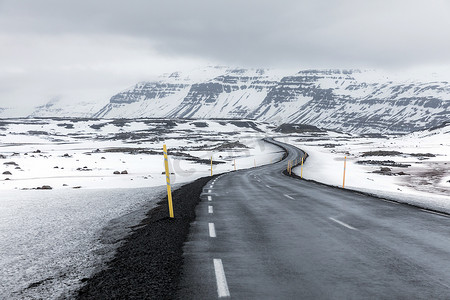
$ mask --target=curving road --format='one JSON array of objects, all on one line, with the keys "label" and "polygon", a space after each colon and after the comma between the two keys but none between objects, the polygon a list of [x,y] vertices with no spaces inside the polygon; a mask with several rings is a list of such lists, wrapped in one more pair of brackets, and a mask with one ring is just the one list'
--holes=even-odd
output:
[{"label": "curving road", "polygon": [[281,174],[288,162],[303,155],[302,151],[290,145],[274,142],[289,151],[287,158],[277,163],[222,175],[205,185],[201,203],[196,208],[197,218],[192,225],[188,241],[184,248],[184,268],[178,297],[185,299],[212,299],[229,296],[238,299],[450,299],[450,220],[447,216],[421,210],[417,208],[348,191],[292,178]]}]

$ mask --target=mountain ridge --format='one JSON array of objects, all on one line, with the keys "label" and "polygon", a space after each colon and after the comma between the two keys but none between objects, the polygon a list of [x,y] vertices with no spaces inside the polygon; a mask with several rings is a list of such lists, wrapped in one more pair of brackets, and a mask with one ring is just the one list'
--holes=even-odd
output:
[{"label": "mountain ridge", "polygon": [[[277,123],[301,123],[329,129],[359,133],[407,133],[439,125],[450,120],[450,84],[446,81],[413,81],[390,77],[374,70],[340,69],[326,70],[302,70],[293,74],[286,74],[278,71],[266,69],[250,69],[219,67],[210,67],[186,74],[177,72],[160,76],[157,80],[141,82],[112,96],[106,105],[85,104],[83,117],[108,118],[166,117],[171,118],[244,118]],[[29,116],[64,116],[68,110],[59,109],[53,102],[51,106],[40,106]],[[69,111],[76,111],[76,104]]]}]

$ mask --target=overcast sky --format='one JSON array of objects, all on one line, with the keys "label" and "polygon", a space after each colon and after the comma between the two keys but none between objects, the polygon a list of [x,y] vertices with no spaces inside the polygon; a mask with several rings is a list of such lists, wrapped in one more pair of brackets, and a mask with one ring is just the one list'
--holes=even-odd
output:
[{"label": "overcast sky", "polygon": [[297,70],[308,68],[374,68],[405,71],[424,67],[431,69],[450,65],[450,0],[376,0],[372,1],[356,0],[339,1],[303,0],[181,0],[177,1],[133,0],[122,1],[106,0],[85,1],[55,0],[0,0],[0,106],[43,104],[53,98],[68,98],[80,100],[108,100],[111,95],[139,81],[150,79],[162,73],[178,70],[186,71],[197,67],[214,64],[249,67],[264,67]]}]

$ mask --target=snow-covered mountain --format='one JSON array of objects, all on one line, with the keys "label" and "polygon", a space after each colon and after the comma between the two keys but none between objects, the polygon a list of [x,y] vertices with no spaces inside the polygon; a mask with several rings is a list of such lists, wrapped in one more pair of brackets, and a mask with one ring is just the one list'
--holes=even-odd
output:
[{"label": "snow-covered mountain", "polygon": [[199,72],[185,76],[175,73],[160,77],[158,81],[150,82],[142,82],[112,97],[109,104],[94,116],[98,117],[168,117],[191,118],[245,118],[253,112],[261,103],[267,95],[270,89],[276,85],[281,78],[276,72],[265,70],[231,69],[224,67],[211,67],[203,70],[203,73]]},{"label": "snow-covered mountain", "polygon": [[94,102],[86,102],[86,101],[71,103],[72,102],[53,100],[44,105],[36,107],[29,117],[52,117],[56,116],[69,117],[78,117],[87,118],[91,117],[101,109],[104,103]]},{"label": "snow-covered mountain", "polygon": [[259,70],[215,68],[214,72],[206,71],[202,78],[194,78],[177,73],[161,77],[158,81],[140,83],[112,97],[109,103],[98,112],[94,117],[166,117],[189,118],[249,118],[278,123],[303,123],[338,130],[356,132],[409,132],[438,125],[450,119],[450,83],[442,81],[431,81],[425,82],[394,79],[375,71],[343,70],[305,70],[289,76],[268,70]]},{"label": "snow-covered mountain", "polygon": [[[258,69],[241,69],[222,67],[209,67],[184,74],[178,73],[166,74],[153,81],[139,83],[111,97],[109,102],[84,104],[52,102],[36,108],[28,115],[35,116],[119,118],[156,117],[183,118],[243,118],[260,120],[278,124],[285,123],[301,123],[329,129],[359,133],[405,133],[440,125],[444,122],[450,120],[450,83],[433,78],[409,80],[371,70],[304,70],[294,74],[287,74],[279,71]],[[6,115],[0,111],[0,116]]]},{"label": "snow-covered mountain", "polygon": [[106,101],[102,102],[94,101],[90,102],[86,101],[73,102],[69,100],[52,100],[45,104],[35,107],[14,107],[0,108],[0,118],[37,117],[59,117],[82,118],[90,118],[109,102]]}]

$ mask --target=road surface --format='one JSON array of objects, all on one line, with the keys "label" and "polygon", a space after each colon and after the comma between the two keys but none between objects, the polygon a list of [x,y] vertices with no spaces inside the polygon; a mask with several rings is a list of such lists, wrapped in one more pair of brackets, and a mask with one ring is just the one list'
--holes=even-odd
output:
[{"label": "road surface", "polygon": [[304,152],[293,146],[280,143],[288,150],[288,157],[282,161],[274,164],[225,174],[208,183],[204,188],[202,199],[196,210],[197,218],[192,225],[188,241],[184,248],[184,265],[179,297],[185,299],[213,299],[230,296],[237,299],[450,299],[450,220],[447,216],[421,210],[417,208],[348,191],[292,178],[281,174],[289,160],[301,157]]}]

